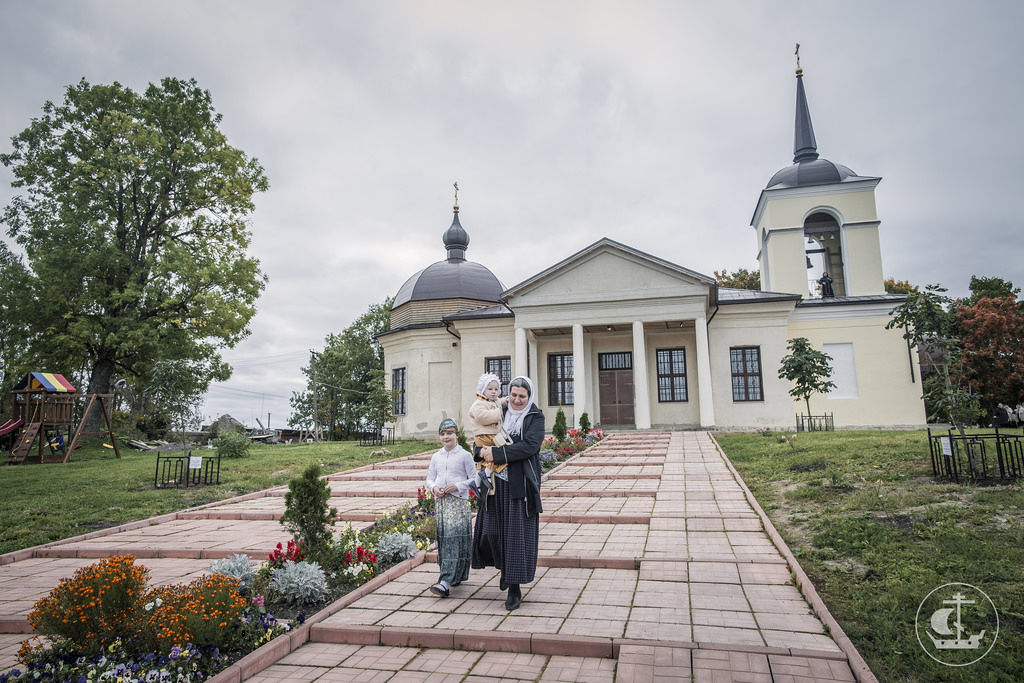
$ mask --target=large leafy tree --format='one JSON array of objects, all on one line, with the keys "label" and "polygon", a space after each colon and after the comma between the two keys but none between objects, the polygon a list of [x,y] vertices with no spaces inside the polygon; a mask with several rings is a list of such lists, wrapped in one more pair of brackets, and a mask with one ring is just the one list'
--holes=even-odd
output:
[{"label": "large leafy tree", "polygon": [[306,392],[294,394],[291,400],[293,413],[289,422],[294,426],[308,424],[313,418],[332,435],[350,436],[364,426],[379,426],[390,418],[387,407],[389,403],[384,386],[384,357],[382,349],[375,336],[390,329],[390,312],[392,302],[390,298],[379,304],[373,305],[340,334],[330,334],[326,337],[324,349],[316,354],[310,367],[302,368],[308,379]]},{"label": "large leafy tree", "polygon": [[780,379],[786,379],[794,383],[789,392],[794,399],[801,398],[805,401],[808,419],[811,415],[809,397],[816,393],[825,393],[836,386],[831,380],[832,369],[830,364],[832,360],[831,356],[815,349],[807,338],[799,337],[788,340],[788,350],[791,352],[782,359],[778,375]]},{"label": "large leafy tree", "polygon": [[86,363],[89,393],[110,393],[117,375],[144,379],[159,360],[192,361],[207,381],[223,374],[217,350],[246,338],[257,299],[266,282],[257,260],[246,255],[251,236],[245,221],[254,208],[253,195],[269,188],[261,164],[230,145],[219,128],[221,117],[212,106],[211,95],[194,81],[166,78],[139,94],[121,85],[92,85],[83,80],[67,88],[62,104],[45,103],[40,117],[12,139],[13,152],[0,155],[0,161],[14,172],[13,186],[21,191],[1,214],[10,234],[25,251],[29,295],[21,301],[23,318],[28,324],[33,357],[47,360],[57,372]]},{"label": "large leafy tree", "polygon": [[1024,399],[1024,314],[1015,297],[1011,295],[1002,297],[983,296],[970,306],[960,304],[956,309],[955,314],[964,353],[963,366],[966,377],[977,393],[981,394],[982,402],[990,415],[999,402],[1014,404]]}]

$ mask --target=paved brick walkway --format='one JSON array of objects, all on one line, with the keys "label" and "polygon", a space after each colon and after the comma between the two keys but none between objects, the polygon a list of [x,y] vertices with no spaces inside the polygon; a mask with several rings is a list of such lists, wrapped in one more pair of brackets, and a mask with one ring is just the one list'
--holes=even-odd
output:
[{"label": "paved brick walkway", "polygon": [[[805,577],[756,508],[709,434],[701,432],[615,434],[546,476],[540,534],[540,561],[536,581],[523,587],[522,608],[508,613],[495,570],[476,571],[445,600],[427,591],[438,575],[435,554],[417,557],[311,619],[309,624],[217,677],[225,683],[287,681],[585,681],[589,683],[669,680],[722,681],[838,681],[875,680],[813,593],[811,607],[792,579]],[[98,558],[128,552],[143,560],[157,583],[191,581],[214,560],[241,551],[259,559],[286,534],[276,520],[284,510],[282,488],[3,556],[0,568],[0,671],[11,669],[31,605],[63,578]],[[379,515],[409,504],[425,476],[429,453],[328,477],[342,522],[364,527]]]}]

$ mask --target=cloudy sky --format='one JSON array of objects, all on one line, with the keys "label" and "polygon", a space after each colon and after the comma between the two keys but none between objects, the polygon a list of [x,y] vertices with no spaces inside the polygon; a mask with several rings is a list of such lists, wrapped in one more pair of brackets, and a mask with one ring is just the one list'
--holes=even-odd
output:
[{"label": "cloudy sky", "polygon": [[[305,385],[300,369],[329,333],[341,331],[370,306],[396,293],[407,277],[445,256],[440,237],[452,221],[453,182],[459,181],[460,221],[471,236],[468,258],[486,265],[509,287],[605,236],[699,272],[757,268],[752,215],[759,193],[773,173],[792,162],[796,42],[801,44],[801,63],[820,155],[864,175],[884,178],[877,191],[885,274],[917,284],[941,283],[954,295],[965,295],[971,274],[1002,277],[1024,286],[1024,239],[1014,206],[1024,176],[1022,3],[903,1],[820,2],[542,1],[276,1],[0,0],[0,150],[72,82],[119,83],[140,90],[166,76],[193,78],[211,92],[229,141],[263,163],[272,188],[256,198],[252,249],[270,279],[248,339],[224,354],[236,371],[231,381],[211,388],[203,412],[284,426],[290,412],[287,398]],[[0,205],[13,197],[10,172],[0,166]]]}]

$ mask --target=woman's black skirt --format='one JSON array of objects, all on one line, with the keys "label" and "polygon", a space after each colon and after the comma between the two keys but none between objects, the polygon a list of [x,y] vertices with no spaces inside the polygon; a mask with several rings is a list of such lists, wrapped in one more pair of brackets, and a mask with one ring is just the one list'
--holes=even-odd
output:
[{"label": "woman's black skirt", "polygon": [[495,494],[487,500],[487,510],[479,509],[474,529],[472,567],[476,569],[492,566],[501,571],[503,581],[509,585],[528,583],[534,581],[538,555],[539,521],[537,513],[527,517],[526,512],[526,499],[511,499],[509,495],[509,484],[495,476]]}]

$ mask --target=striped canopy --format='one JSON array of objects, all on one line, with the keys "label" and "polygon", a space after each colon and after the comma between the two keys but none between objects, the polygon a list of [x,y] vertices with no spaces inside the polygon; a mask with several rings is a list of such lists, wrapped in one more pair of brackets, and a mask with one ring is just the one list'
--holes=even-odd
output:
[{"label": "striped canopy", "polygon": [[29,372],[14,388],[15,391],[44,391],[48,393],[76,393],[76,389],[62,375],[54,373],[34,372]]}]

